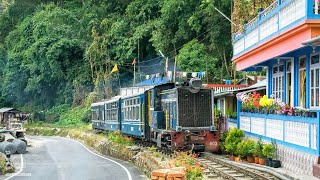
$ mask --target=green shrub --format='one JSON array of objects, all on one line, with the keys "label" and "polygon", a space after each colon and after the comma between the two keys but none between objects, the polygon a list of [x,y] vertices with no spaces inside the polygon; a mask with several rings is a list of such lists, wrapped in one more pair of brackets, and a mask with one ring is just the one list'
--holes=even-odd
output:
[{"label": "green shrub", "polygon": [[264,157],[262,153],[263,146],[264,146],[262,141],[260,137],[259,139],[255,145],[254,151],[253,155],[256,157],[264,158],[262,157]]},{"label": "green shrub", "polygon": [[253,156],[254,154],[256,143],[254,140],[250,139],[249,138],[246,142],[246,146],[248,150],[248,152],[247,156]]},{"label": "green shrub", "polygon": [[272,145],[274,144],[265,144],[263,147],[262,152],[263,156],[267,158],[274,158],[275,156],[276,148]]},{"label": "green shrub", "polygon": [[225,143],[225,147],[226,151],[230,154],[235,154],[236,152],[238,143],[240,143],[242,139],[243,139],[245,135],[243,131],[239,129],[235,128],[232,128],[229,132],[226,138]]},{"label": "green shrub", "polygon": [[70,126],[77,127],[82,126],[90,120],[90,109],[88,108],[77,107],[70,109],[61,115],[58,123],[57,124],[61,126],[65,126],[69,127]]},{"label": "green shrub", "polygon": [[228,130],[224,131],[224,132],[220,134],[219,141],[219,146],[222,153],[226,153],[225,145],[225,141],[228,135],[229,131],[230,130]]},{"label": "green shrub", "polygon": [[53,107],[45,113],[45,122],[51,123],[59,121],[60,117],[68,111],[70,110],[70,105],[64,104],[63,105],[55,106]]},{"label": "green shrub", "polygon": [[237,144],[236,149],[235,155],[236,155],[242,158],[246,157],[248,153],[248,150],[246,146],[246,142],[247,141],[243,140],[241,142]]},{"label": "green shrub", "polygon": [[110,140],[110,141],[115,143],[119,145],[128,146],[129,146],[133,145],[133,141],[132,138],[122,135],[120,132],[109,132],[107,135],[108,140]]},{"label": "green shrub", "polygon": [[237,144],[236,155],[241,156],[239,157],[244,158],[248,156],[252,156],[254,149],[255,145],[255,141],[250,139],[246,140],[243,140],[239,143]]}]

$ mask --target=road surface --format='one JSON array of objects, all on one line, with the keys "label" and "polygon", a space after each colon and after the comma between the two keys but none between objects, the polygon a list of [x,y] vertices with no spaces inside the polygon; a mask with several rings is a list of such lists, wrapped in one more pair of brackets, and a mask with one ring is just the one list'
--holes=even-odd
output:
[{"label": "road surface", "polygon": [[[5,177],[1,177],[0,179],[29,180],[72,180],[97,180],[101,179],[106,180],[138,180],[147,179],[136,167],[126,162],[95,154],[80,143],[76,141],[60,137],[29,137],[32,143],[32,147],[28,147],[28,152],[22,156],[23,168],[18,167],[15,176],[11,175],[6,175]],[[19,164],[21,164],[20,155],[14,155],[15,161],[19,160]]]}]

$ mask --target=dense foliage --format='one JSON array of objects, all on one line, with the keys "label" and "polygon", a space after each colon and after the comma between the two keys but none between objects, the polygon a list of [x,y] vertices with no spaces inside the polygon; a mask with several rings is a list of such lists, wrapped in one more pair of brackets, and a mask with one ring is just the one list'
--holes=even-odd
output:
[{"label": "dense foliage", "polygon": [[[164,58],[158,58],[160,49],[168,58],[172,66],[175,56],[179,69],[187,71],[208,71],[209,81],[221,83],[223,79],[232,78],[231,59],[231,31],[230,23],[214,9],[216,7],[230,17],[231,7],[230,1],[224,0],[207,1],[179,0],[163,0],[159,1],[151,0],[116,0],[112,1],[102,0],[24,0],[6,1],[2,0],[1,4],[2,10],[0,14],[0,67],[0,77],[1,81],[0,90],[1,106],[9,106],[24,107],[25,110],[46,109],[63,104],[78,106],[87,104],[98,99],[107,98],[115,94],[120,86],[131,84],[133,69],[131,63],[133,59],[137,58],[138,75],[139,79],[151,71],[156,72],[164,68]],[[110,74],[111,70],[116,63],[119,67],[119,74]],[[158,68],[149,68],[158,63],[162,66]],[[85,100],[89,96],[90,101]]]}]

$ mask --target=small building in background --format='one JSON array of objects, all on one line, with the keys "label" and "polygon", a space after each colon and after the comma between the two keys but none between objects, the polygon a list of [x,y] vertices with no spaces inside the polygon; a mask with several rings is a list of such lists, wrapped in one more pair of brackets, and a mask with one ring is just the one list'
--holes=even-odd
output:
[{"label": "small building in background", "polygon": [[18,110],[13,108],[9,108],[5,107],[6,108],[0,108],[0,123],[2,127],[11,128],[10,125],[10,124],[26,122],[27,118],[27,115]]}]

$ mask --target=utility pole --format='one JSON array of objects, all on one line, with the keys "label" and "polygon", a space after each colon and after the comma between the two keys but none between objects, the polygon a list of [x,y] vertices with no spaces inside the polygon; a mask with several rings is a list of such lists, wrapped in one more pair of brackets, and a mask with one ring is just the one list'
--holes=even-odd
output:
[{"label": "utility pole", "polygon": [[139,65],[140,65],[139,61],[140,63],[140,42],[138,38],[138,72],[140,79],[140,83],[142,81],[141,76],[141,70]]},{"label": "utility pole", "polygon": [[206,79],[208,85],[208,61],[206,57]]},{"label": "utility pole", "polygon": [[174,67],[173,78],[173,82],[176,82],[176,65],[177,59],[175,55],[175,59],[174,57],[175,60],[174,63]]}]

